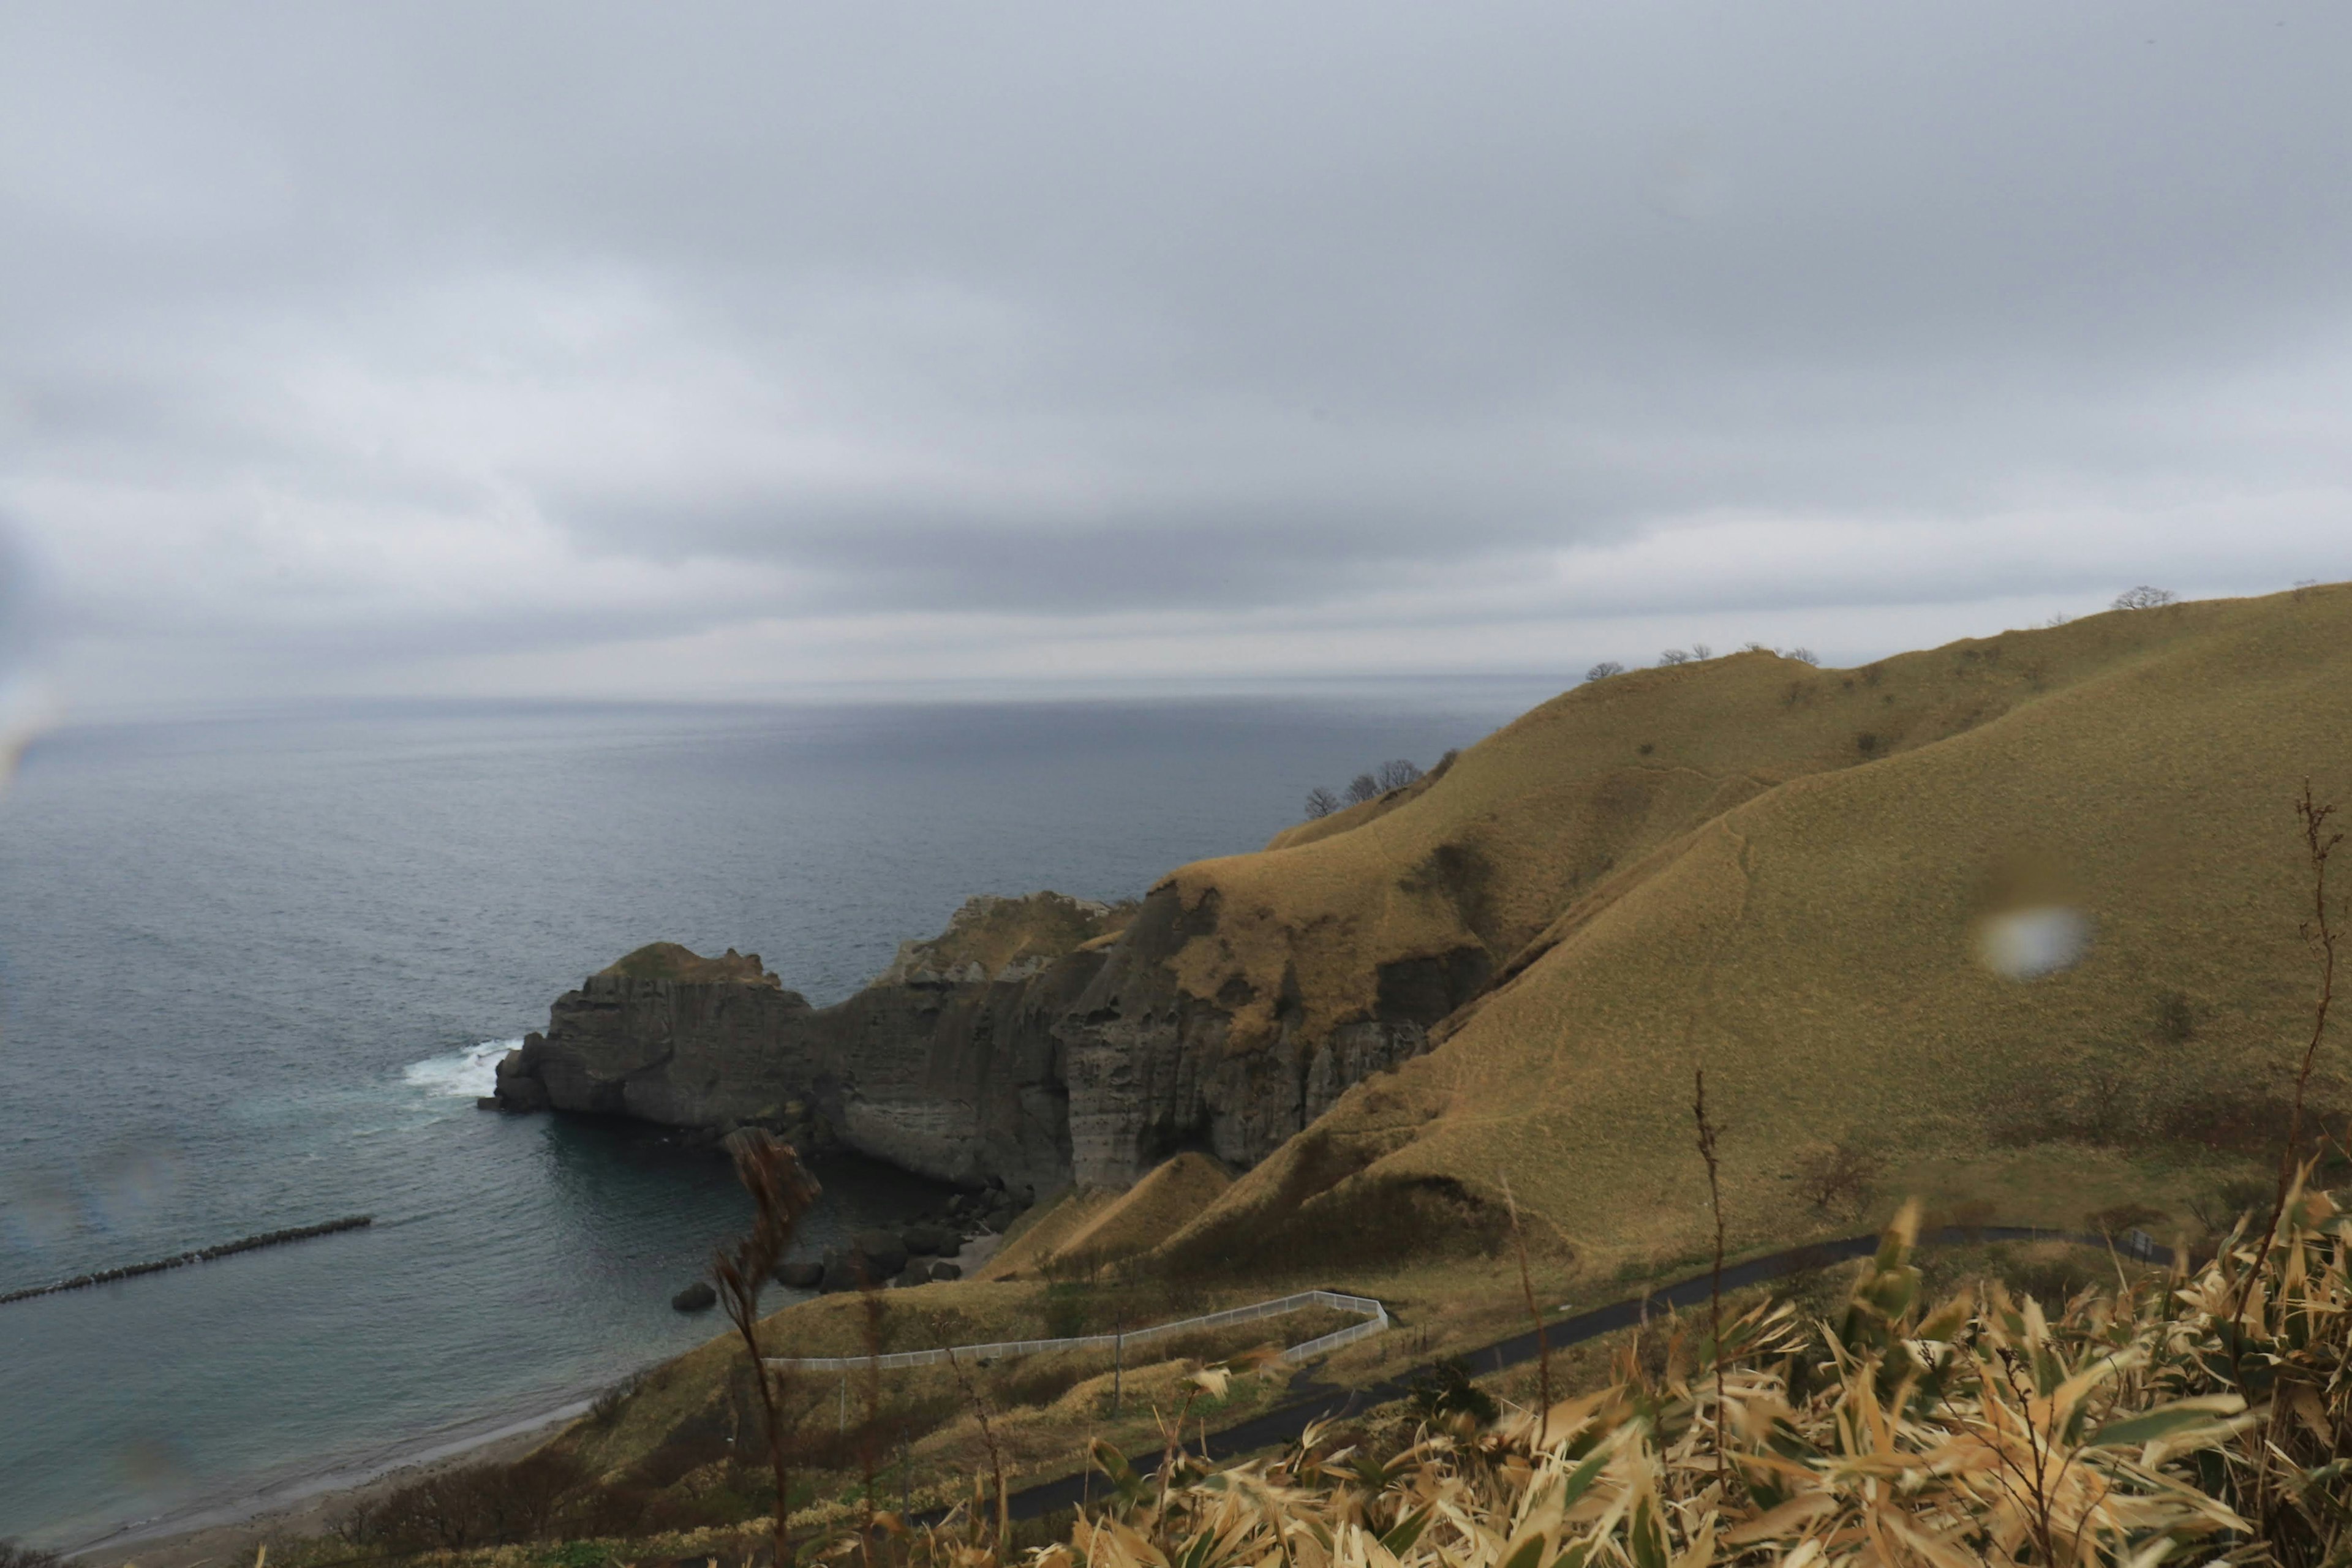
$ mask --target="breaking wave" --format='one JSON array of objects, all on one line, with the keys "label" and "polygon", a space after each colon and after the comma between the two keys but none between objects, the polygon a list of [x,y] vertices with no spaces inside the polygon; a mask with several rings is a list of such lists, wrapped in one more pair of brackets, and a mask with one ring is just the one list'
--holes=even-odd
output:
[{"label": "breaking wave", "polygon": [[491,1094],[495,1087],[495,1067],[507,1052],[520,1047],[522,1042],[518,1038],[488,1041],[411,1065],[403,1070],[404,1080],[412,1087],[436,1096],[473,1099]]}]

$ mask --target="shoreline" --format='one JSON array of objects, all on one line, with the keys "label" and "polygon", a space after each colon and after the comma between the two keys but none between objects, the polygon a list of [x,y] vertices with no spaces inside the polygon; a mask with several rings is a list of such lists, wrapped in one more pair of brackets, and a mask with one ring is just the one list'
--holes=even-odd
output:
[{"label": "shoreline", "polygon": [[[524,1416],[488,1418],[429,1434],[390,1453],[229,1496],[194,1503],[148,1521],[123,1525],[103,1536],[61,1550],[63,1560],[90,1568],[196,1568],[201,1564],[227,1563],[276,1538],[321,1535],[331,1519],[344,1509],[444,1471],[483,1461],[502,1463],[521,1458],[592,1408],[593,1394]],[[991,1258],[1004,1238],[993,1234],[969,1238],[954,1258],[969,1278]],[[662,1363],[658,1359],[634,1370],[638,1373]]]},{"label": "shoreline", "polygon": [[347,1507],[443,1471],[483,1461],[503,1462],[522,1457],[592,1408],[593,1398],[574,1398],[527,1416],[484,1419],[460,1430],[443,1428],[394,1452],[224,1498],[200,1501],[150,1520],[129,1524],[60,1552],[64,1561],[102,1568],[136,1563],[142,1568],[186,1568],[246,1553],[274,1537],[323,1534],[330,1520]]}]

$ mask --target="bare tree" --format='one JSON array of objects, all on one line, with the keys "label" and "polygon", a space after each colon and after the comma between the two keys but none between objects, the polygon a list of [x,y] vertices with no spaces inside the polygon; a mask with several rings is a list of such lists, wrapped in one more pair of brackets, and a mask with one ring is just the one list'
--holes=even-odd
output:
[{"label": "bare tree", "polygon": [[728,1316],[741,1339],[760,1399],[774,1489],[773,1562],[790,1563],[789,1529],[791,1483],[784,1422],[780,1413],[778,1393],[758,1339],[759,1295],[787,1252],[799,1224],[822,1190],[801,1163],[795,1151],[758,1129],[737,1134],[732,1145],[736,1173],[756,1205],[753,1226],[731,1250],[720,1250],[714,1258],[713,1276]]},{"label": "bare tree", "polygon": [[1419,780],[1423,775],[1423,771],[1417,763],[1406,759],[1393,759],[1381,764],[1378,772],[1377,780],[1383,792],[1404,787]]},{"label": "bare tree", "polygon": [[1774,651],[1769,646],[1759,641],[1750,640],[1742,645],[1742,651],[1748,652],[1769,653]]},{"label": "bare tree", "polygon": [[1659,665],[1667,667],[1677,666],[1689,662],[1693,657],[1687,650],[1677,648],[1669,648],[1661,652],[1658,658]]},{"label": "bare tree", "polygon": [[1702,661],[1710,659],[1714,657],[1710,646],[1702,642],[1695,642],[1691,647],[1691,655],[1694,660]]},{"label": "bare tree", "polygon": [[2136,610],[2160,607],[2178,602],[2178,595],[2171,591],[2144,584],[2126,590],[2116,597],[2111,607],[2117,610]]},{"label": "bare tree", "polygon": [[1622,663],[1612,660],[1602,660],[1589,668],[1583,679],[1588,682],[1599,681],[1624,673],[1625,668]]},{"label": "bare tree", "polygon": [[1375,799],[1383,792],[1377,777],[1372,773],[1364,773],[1356,776],[1348,786],[1347,796],[1350,803],[1359,804]]},{"label": "bare tree", "polygon": [[1818,665],[1819,661],[1818,657],[1808,647],[1799,645],[1781,651],[1781,657],[1808,665]]},{"label": "bare tree", "polygon": [[1307,795],[1305,805],[1306,815],[1310,819],[1320,819],[1339,809],[1342,804],[1339,796],[1327,787],[1316,786]]}]

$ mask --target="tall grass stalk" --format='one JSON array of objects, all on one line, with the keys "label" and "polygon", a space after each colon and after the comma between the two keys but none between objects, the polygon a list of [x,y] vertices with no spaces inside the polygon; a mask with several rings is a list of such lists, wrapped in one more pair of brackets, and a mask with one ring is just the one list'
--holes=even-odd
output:
[{"label": "tall grass stalk", "polygon": [[1552,1401],[1551,1366],[1544,1319],[1532,1288],[1530,1268],[1520,1217],[1507,1173],[1501,1177],[1525,1303],[1534,1327],[1538,1362],[1538,1434],[1547,1426]]},{"label": "tall grass stalk", "polygon": [[1707,1178],[1713,1237],[1713,1249],[1710,1279],[1710,1334],[1714,1364],[1717,1479],[1719,1489],[1727,1485],[1725,1458],[1726,1404],[1722,1317],[1722,1273],[1725,1252],[1725,1228],[1720,1191],[1717,1147],[1718,1130],[1708,1117],[1703,1065],[1695,1067],[1695,1093],[1693,1110],[1696,1131],[1696,1145],[1704,1162]]},{"label": "tall grass stalk", "polygon": [[995,1496],[995,1541],[998,1552],[1009,1549],[1009,1495],[1001,1454],[987,1413],[985,1403],[971,1379],[968,1376],[959,1357],[951,1349],[947,1358],[960,1387],[974,1413],[989,1459]]},{"label": "tall grass stalk", "polygon": [[777,1565],[790,1563],[791,1479],[788,1435],[775,1380],[780,1374],[766,1364],[758,1334],[760,1294],[790,1247],[799,1225],[822,1191],[791,1147],[757,1130],[737,1134],[731,1144],[736,1174],[754,1202],[755,1216],[751,1229],[730,1249],[720,1249],[714,1258],[712,1277],[729,1319],[740,1339],[759,1398],[775,1499],[772,1549]]}]

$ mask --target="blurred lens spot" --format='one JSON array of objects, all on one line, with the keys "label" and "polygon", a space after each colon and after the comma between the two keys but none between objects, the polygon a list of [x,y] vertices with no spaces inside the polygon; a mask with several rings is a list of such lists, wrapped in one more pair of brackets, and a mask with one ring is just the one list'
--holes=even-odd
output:
[{"label": "blurred lens spot", "polygon": [[2008,979],[2021,981],[2040,978],[2074,965],[2089,948],[2091,922],[2080,910],[2062,906],[2045,906],[2011,910],[1988,917],[1979,925],[1977,937],[1979,956],[1988,968]]},{"label": "blurred lens spot", "polygon": [[38,1253],[62,1241],[78,1228],[81,1205],[65,1186],[38,1173],[26,1173],[0,1186],[0,1239],[28,1253]]},{"label": "blurred lens spot", "polygon": [[139,1488],[152,1489],[173,1485],[186,1480],[192,1472],[180,1445],[168,1437],[145,1435],[130,1439],[119,1452],[118,1462],[124,1479]]},{"label": "blurred lens spot", "polygon": [[179,1161],[175,1150],[155,1142],[121,1144],[99,1155],[88,1170],[89,1203],[98,1217],[111,1229],[136,1224],[152,1215],[175,1194],[180,1184]]}]

